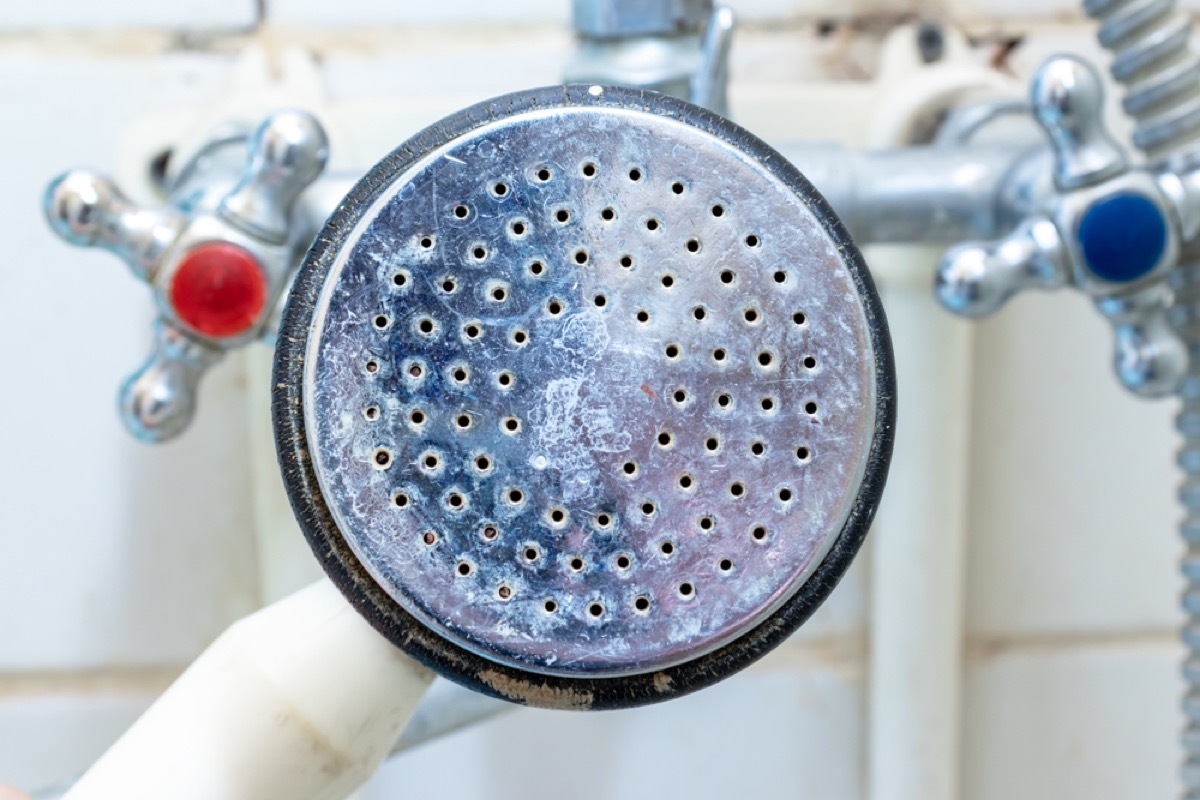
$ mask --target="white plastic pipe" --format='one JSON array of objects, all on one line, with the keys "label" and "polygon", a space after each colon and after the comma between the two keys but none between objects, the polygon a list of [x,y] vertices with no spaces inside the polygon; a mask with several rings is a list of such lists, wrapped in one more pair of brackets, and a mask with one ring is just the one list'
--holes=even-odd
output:
[{"label": "white plastic pipe", "polygon": [[[956,800],[960,795],[961,724],[968,447],[972,333],[970,325],[939,308],[932,297],[932,273],[943,249],[924,247],[872,247],[866,256],[878,279],[894,342],[898,380],[898,420],[892,469],[871,539],[870,660],[868,682],[867,796],[872,800]],[[881,86],[881,104],[873,116],[869,146],[879,148],[906,146],[922,123],[967,99],[1014,97],[1025,90],[1012,79],[973,63],[962,35],[947,29],[947,52],[942,64],[914,69],[914,30],[894,31],[881,54],[880,75],[896,77],[893,83]]]},{"label": "white plastic pipe", "polygon": [[157,701],[64,797],[70,800],[342,800],[375,773],[434,677],[377,634],[328,581],[320,581],[232,625]]},{"label": "white plastic pipe", "polygon": [[881,265],[881,288],[895,347],[898,377],[898,418],[893,465],[872,536],[871,567],[868,763],[868,797],[872,800],[956,800],[959,796],[960,731],[965,550],[965,528],[971,332],[968,324],[936,308],[929,289],[929,272],[940,251],[928,248],[872,247],[868,263]]}]

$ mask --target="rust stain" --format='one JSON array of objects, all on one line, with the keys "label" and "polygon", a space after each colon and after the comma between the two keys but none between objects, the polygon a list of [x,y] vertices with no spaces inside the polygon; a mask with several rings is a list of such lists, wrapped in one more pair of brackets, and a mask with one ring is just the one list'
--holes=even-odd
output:
[{"label": "rust stain", "polygon": [[483,670],[478,675],[479,679],[504,697],[536,707],[552,709],[573,710],[589,710],[593,704],[594,696],[592,692],[577,692],[567,689],[554,687],[543,684],[534,684],[528,681],[517,679],[494,670]]},{"label": "rust stain", "polygon": [[647,385],[643,384],[640,388],[650,399],[656,399],[654,392]]},{"label": "rust stain", "polygon": [[653,681],[653,685],[656,691],[660,693],[665,693],[671,690],[671,686],[673,682],[672,678],[668,674],[661,672],[654,674]]}]

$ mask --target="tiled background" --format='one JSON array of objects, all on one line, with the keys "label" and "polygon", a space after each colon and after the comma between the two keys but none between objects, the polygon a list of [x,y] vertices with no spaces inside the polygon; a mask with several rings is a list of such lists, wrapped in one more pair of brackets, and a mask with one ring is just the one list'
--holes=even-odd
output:
[{"label": "tiled background", "polygon": [[[0,6],[0,485],[0,778],[36,789],[82,770],[199,649],[264,596],[245,438],[267,410],[248,402],[247,361],[232,358],[207,379],[197,426],[177,444],[150,448],[130,442],[116,421],[111,397],[120,378],[142,360],[150,311],[145,292],[106,254],[69,250],[51,237],[40,219],[39,194],[48,178],[70,165],[128,163],[127,129],[146,113],[218,99],[244,46],[300,45],[319,55],[325,91],[336,100],[456,94],[469,99],[556,80],[569,51],[567,0],[384,2],[380,0],[190,0],[44,0]],[[1108,374],[1109,330],[1083,299],[1065,294],[1023,298],[979,328],[974,341],[964,643],[961,796],[970,800],[1167,797],[1174,791],[1178,647],[1170,403],[1138,403],[1120,392]],[[862,563],[805,632],[763,663],[709,691],[653,709],[588,715],[521,712],[389,763],[366,797],[629,798],[657,796],[865,799],[869,564]],[[880,30],[916,14],[962,26],[975,35],[1026,34],[1011,63],[1023,75],[1054,49],[1086,47],[1093,34],[1070,0],[947,0],[937,3],[864,0],[732,0],[744,23],[733,54],[735,89],[868,76]],[[828,16],[854,23],[823,39],[816,22]]]}]

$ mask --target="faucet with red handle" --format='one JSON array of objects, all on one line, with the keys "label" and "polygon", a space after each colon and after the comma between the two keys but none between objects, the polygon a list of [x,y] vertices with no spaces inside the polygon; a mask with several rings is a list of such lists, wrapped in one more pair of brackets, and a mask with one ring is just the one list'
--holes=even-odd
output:
[{"label": "faucet with red handle", "polygon": [[230,188],[210,183],[206,192],[177,192],[169,205],[152,209],[135,206],[109,179],[85,170],[68,171],[50,184],[44,198],[44,211],[53,230],[71,245],[106,248],[125,261],[135,276],[149,284],[157,305],[153,350],[147,361],[125,381],[120,392],[121,417],[132,433],[143,441],[162,442],[181,434],[192,420],[199,380],[226,352],[273,333],[273,320],[286,294],[297,260],[296,248],[306,246],[292,235],[294,210],[299,195],[316,180],[325,167],[328,152],[327,135],[314,117],[301,111],[283,111],[268,117],[247,141],[247,159],[240,177]]}]

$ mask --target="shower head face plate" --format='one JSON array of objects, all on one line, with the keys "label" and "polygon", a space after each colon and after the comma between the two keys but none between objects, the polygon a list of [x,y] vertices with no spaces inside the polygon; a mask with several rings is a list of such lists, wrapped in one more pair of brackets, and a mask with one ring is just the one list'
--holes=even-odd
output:
[{"label": "shower head face plate", "polygon": [[502,696],[536,704],[603,707],[644,702],[691,688],[694,681],[632,697],[629,688],[716,657],[728,660],[766,629],[795,628],[844,572],[872,513],[890,449],[891,354],[874,292],[856,251],[821,199],[781,158],[732,124],[679,101],[607,88],[526,92],[476,107],[427,130],[368,174],[326,228],[306,261],[289,306],[278,362],[277,424],[285,469],[299,516],[330,573],[373,622],[396,643],[449,676]]}]

